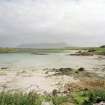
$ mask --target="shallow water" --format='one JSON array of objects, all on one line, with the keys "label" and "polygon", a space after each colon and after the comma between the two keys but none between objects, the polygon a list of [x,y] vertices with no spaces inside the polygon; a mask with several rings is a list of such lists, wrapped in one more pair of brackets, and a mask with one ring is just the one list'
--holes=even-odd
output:
[{"label": "shallow water", "polygon": [[99,70],[103,69],[103,68],[105,64],[105,59],[99,58],[97,57],[99,56],[71,56],[67,54],[69,53],[51,53],[47,55],[39,55],[24,53],[10,53],[12,54],[8,53],[10,54],[0,54],[0,64],[1,68],[3,66],[7,66],[13,68],[11,67],[24,68],[34,68],[38,69],[51,68],[58,68],[65,67],[76,68],[83,67],[89,70],[94,70],[92,69]]}]

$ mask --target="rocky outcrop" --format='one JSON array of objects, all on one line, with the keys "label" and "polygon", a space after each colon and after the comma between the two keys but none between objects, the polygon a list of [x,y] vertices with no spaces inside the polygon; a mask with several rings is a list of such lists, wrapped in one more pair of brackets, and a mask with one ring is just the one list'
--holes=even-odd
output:
[{"label": "rocky outcrop", "polygon": [[70,54],[70,55],[75,56],[91,56],[95,55],[91,52],[84,52],[80,51],[74,54]]}]

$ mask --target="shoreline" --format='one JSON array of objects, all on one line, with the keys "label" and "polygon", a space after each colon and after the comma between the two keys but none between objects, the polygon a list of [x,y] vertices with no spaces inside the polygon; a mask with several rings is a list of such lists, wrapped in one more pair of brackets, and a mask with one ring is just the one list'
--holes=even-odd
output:
[{"label": "shoreline", "polygon": [[[77,81],[77,83],[82,79],[80,78],[86,79],[90,78],[94,79],[98,78],[97,79],[101,80],[101,79],[98,75],[91,72],[87,72],[87,71],[83,69],[83,70],[80,68],[81,71],[76,70],[69,68],[63,68],[55,69],[53,68],[51,72],[51,69],[33,70],[14,70],[16,71],[5,69],[7,70],[0,70],[0,88],[1,92],[3,90],[20,91],[29,92],[33,90],[37,92],[38,93],[42,94],[46,93],[50,94],[55,89],[59,91],[64,91],[65,84],[76,83]],[[84,76],[88,75],[87,76],[87,77]],[[91,77],[95,76],[94,77],[94,78]],[[61,74],[58,74],[59,73]]]}]

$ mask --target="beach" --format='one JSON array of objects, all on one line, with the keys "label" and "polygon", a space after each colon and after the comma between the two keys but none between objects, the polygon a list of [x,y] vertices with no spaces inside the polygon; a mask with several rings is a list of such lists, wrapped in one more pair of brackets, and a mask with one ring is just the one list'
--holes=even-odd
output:
[{"label": "beach", "polygon": [[24,91],[28,92],[33,90],[37,92],[42,94],[46,93],[50,93],[55,89],[59,90],[60,91],[64,91],[64,88],[65,84],[70,83],[78,82],[80,80],[80,76],[76,75],[76,78],[74,75],[76,74],[69,75],[65,74],[61,75],[52,75],[55,74],[55,70],[54,72],[53,69],[68,68],[72,68],[75,70],[81,67],[85,68],[85,70],[90,72],[92,73],[96,73],[100,76],[104,77],[105,72],[103,72],[104,70],[104,57],[103,59],[99,59],[98,56],[85,56],[87,57],[79,56],[69,56],[67,51],[67,53],[55,53],[47,55],[42,55],[24,54],[2,54],[0,56],[3,60],[0,60],[1,65],[0,74],[0,91],[5,90],[20,91]]}]

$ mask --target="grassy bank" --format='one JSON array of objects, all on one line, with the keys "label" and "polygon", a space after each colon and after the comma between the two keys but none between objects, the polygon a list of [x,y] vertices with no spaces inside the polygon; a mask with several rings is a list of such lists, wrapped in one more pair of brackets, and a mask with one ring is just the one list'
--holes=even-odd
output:
[{"label": "grassy bank", "polygon": [[16,52],[16,48],[0,48],[0,53],[12,53]]},{"label": "grassy bank", "polygon": [[101,55],[105,55],[105,48],[95,48],[96,51],[95,52],[96,54]]},{"label": "grassy bank", "polygon": [[66,48],[62,48],[50,49],[42,49],[28,48],[0,48],[0,53],[30,53],[37,54],[42,53],[40,54],[47,53],[58,53],[63,52],[67,49]]},{"label": "grassy bank", "polygon": [[82,56],[87,56],[100,55],[105,55],[105,48],[97,47],[92,47],[90,48],[81,48],[77,50],[79,51],[75,54],[71,54],[71,55]]},{"label": "grassy bank", "polygon": [[105,102],[105,90],[94,90],[92,91],[82,91],[75,93],[74,93],[73,97],[75,104],[76,105],[93,105],[97,103],[98,103],[98,105],[105,105],[103,104],[99,104],[101,102]]},{"label": "grassy bank", "polygon": [[86,90],[84,91],[74,92],[69,95],[63,96],[48,96],[36,94],[35,92],[26,93],[18,92],[12,93],[14,92],[1,92],[0,95],[0,105],[92,105],[96,103],[98,103],[104,101],[105,101],[105,90]]}]

